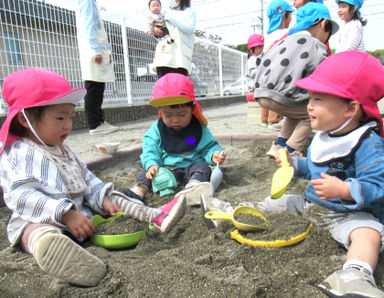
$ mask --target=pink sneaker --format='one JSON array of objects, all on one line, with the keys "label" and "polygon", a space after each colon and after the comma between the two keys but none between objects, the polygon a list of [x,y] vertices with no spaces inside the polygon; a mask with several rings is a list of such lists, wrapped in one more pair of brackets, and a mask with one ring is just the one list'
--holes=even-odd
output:
[{"label": "pink sneaker", "polygon": [[177,195],[173,200],[166,204],[157,208],[163,211],[159,216],[153,218],[152,223],[163,232],[168,232],[181,218],[184,215],[186,207],[186,201],[184,195]]}]

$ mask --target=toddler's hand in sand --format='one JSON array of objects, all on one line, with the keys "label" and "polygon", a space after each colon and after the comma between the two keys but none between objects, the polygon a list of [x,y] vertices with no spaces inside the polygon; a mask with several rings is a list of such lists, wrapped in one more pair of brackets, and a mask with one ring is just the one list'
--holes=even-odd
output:
[{"label": "toddler's hand in sand", "polygon": [[151,166],[148,170],[146,174],[146,178],[150,180],[152,180],[154,176],[158,173],[159,167],[158,165],[153,165],[155,166]]},{"label": "toddler's hand in sand", "polygon": [[102,205],[105,212],[111,216],[115,215],[117,211],[118,212],[121,212],[121,209],[114,203],[108,198],[110,197],[104,196],[103,202]]},{"label": "toddler's hand in sand", "polygon": [[65,224],[76,239],[81,239],[81,236],[84,240],[85,239],[89,236],[90,236],[95,232],[95,228],[93,222],[84,214],[76,210],[71,209],[62,215],[62,223]]}]

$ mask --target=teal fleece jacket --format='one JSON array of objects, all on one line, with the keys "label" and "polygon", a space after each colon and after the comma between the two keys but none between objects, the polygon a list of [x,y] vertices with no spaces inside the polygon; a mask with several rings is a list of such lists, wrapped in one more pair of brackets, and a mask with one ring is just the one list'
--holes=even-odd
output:
[{"label": "teal fleece jacket", "polygon": [[161,145],[162,141],[157,122],[156,121],[145,134],[143,138],[143,152],[140,156],[144,170],[148,170],[151,166],[156,165],[169,168],[169,169],[184,168],[194,163],[203,161],[209,165],[215,165],[212,161],[212,156],[214,152],[223,150],[215,138],[206,126],[202,125],[202,136],[200,141],[194,150],[179,154],[169,153],[164,150]]}]

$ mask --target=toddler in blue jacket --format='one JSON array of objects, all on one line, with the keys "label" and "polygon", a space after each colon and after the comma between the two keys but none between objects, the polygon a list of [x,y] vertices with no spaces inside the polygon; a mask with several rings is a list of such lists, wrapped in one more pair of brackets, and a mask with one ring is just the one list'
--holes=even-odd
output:
[{"label": "toddler in blue jacket", "polygon": [[[348,251],[342,270],[336,270],[317,287],[330,297],[384,297],[384,293],[376,287],[373,275],[384,242],[384,151],[383,124],[377,103],[384,95],[384,68],[375,57],[359,51],[347,51],[327,57],[310,76],[295,82],[297,86],[310,92],[310,98],[307,108],[312,128],[317,131],[308,149],[308,158],[287,157],[294,168],[296,177],[310,179],[305,192],[301,195],[284,195],[277,199],[267,198],[261,202],[245,202],[240,204],[256,207],[266,213],[275,213],[285,211],[293,213],[302,213],[313,205],[319,205],[325,207],[316,222],[329,229],[333,238]],[[229,204],[214,198],[203,198],[203,204],[209,210],[222,209],[231,210]],[[281,160],[276,155],[276,160],[279,165]]]}]

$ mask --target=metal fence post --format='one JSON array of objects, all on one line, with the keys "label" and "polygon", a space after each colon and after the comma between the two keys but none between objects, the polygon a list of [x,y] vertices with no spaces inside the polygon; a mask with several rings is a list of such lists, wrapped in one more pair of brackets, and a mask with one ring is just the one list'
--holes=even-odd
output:
[{"label": "metal fence post", "polygon": [[[244,64],[244,55],[241,55],[241,69],[242,77],[244,77],[244,81],[245,81],[245,77]],[[242,84],[242,95],[246,94],[245,93],[245,86],[246,85]]]},{"label": "metal fence post", "polygon": [[132,106],[132,97],[131,78],[131,74],[129,64],[128,40],[127,37],[126,22],[124,17],[122,20],[121,29],[122,35],[123,51],[123,55],[125,74],[126,88],[127,92],[127,96],[128,104]]},{"label": "metal fence post", "polygon": [[222,56],[222,46],[220,45],[218,45],[218,57],[219,71],[219,75],[220,93],[221,98],[223,95],[223,73]]}]

